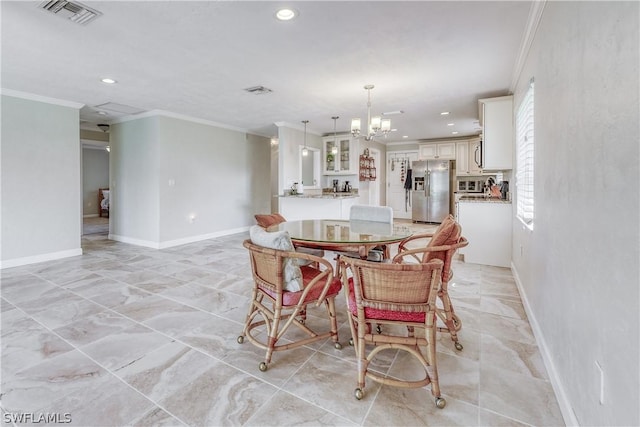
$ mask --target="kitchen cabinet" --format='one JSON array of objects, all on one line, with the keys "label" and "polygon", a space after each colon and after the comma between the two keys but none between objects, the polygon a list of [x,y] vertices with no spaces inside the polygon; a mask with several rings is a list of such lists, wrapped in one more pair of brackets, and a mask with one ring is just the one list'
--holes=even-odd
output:
[{"label": "kitchen cabinet", "polygon": [[482,143],[482,156],[481,169],[491,171],[512,170],[512,161],[514,141],[513,112],[513,96],[505,96],[503,97],[480,99],[479,104],[480,123],[483,128]]},{"label": "kitchen cabinet", "polygon": [[476,138],[471,140],[460,141],[456,143],[456,176],[476,176],[481,175],[482,172],[479,165],[480,159],[480,138]]},{"label": "kitchen cabinet", "polygon": [[503,267],[510,267],[511,262],[512,220],[513,215],[511,202],[501,201],[468,201],[460,200],[457,204],[457,219],[462,228],[464,237],[470,242],[467,247],[459,249],[459,253],[464,256],[464,262],[469,263]]},{"label": "kitchen cabinet", "polygon": [[456,157],[456,146],[455,142],[446,142],[442,143],[437,143],[419,144],[419,152],[418,154],[419,160],[432,160],[434,159],[439,160],[447,159],[454,160]]},{"label": "kitchen cabinet", "polygon": [[358,174],[358,140],[345,135],[334,137],[334,136],[323,138],[323,175],[354,175]]},{"label": "kitchen cabinet", "polygon": [[480,165],[481,161],[481,142],[480,138],[469,141],[469,175],[476,176],[481,174],[482,170]]}]

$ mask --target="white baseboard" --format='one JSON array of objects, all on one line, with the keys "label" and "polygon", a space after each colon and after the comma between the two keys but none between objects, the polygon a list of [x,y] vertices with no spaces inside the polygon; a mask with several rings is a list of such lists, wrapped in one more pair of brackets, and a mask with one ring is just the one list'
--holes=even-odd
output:
[{"label": "white baseboard", "polygon": [[83,252],[81,248],[70,250],[32,256],[0,261],[0,269],[10,268],[15,267],[32,264],[49,261],[65,258],[82,255]]},{"label": "white baseboard", "polygon": [[235,234],[242,232],[248,231],[250,227],[246,226],[248,227],[243,227],[211,233],[196,236],[192,236],[185,238],[162,242],[160,242],[159,247],[161,249],[187,244],[209,239]]},{"label": "white baseboard", "polygon": [[134,245],[147,247],[155,249],[163,249],[201,241],[239,233],[248,231],[250,226],[237,228],[211,233],[172,240],[162,242],[158,242],[136,239],[131,238],[114,234],[109,234],[108,239]]},{"label": "white baseboard", "polygon": [[83,219],[84,218],[98,217],[100,215],[96,213],[97,214],[89,214],[83,215]]},{"label": "white baseboard", "polygon": [[134,245],[139,246],[147,247],[155,249],[159,249],[159,246],[157,242],[149,241],[138,239],[136,239],[109,233],[108,235],[108,239]]},{"label": "white baseboard", "polygon": [[514,264],[511,262],[511,269],[526,313],[544,362],[550,381],[558,402],[566,426],[578,426],[579,424],[553,362],[550,351],[547,345],[540,327],[530,306],[525,292]]}]

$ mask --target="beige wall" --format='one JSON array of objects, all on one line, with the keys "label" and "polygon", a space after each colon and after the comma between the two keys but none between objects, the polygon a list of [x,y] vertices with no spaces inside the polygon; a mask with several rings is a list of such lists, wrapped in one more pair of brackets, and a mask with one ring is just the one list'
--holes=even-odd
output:
[{"label": "beige wall", "polygon": [[198,122],[161,115],[150,115],[133,120],[111,125],[111,193],[113,212],[111,216],[111,237],[120,241],[152,247],[166,247],[245,230],[254,223],[253,215],[258,212],[268,212],[270,208],[270,146],[269,139]]},{"label": "beige wall", "polygon": [[1,98],[1,194],[1,259],[3,268],[81,254],[81,177],[80,172],[79,105],[52,99],[49,103],[42,96],[35,100],[28,96],[7,96],[3,94]]},{"label": "beige wall", "polygon": [[[533,43],[515,91],[515,107],[519,106],[531,77],[535,79],[535,215],[533,231],[514,218],[513,239],[513,264],[530,320],[543,353],[567,423],[581,425],[640,425],[638,406],[640,401],[639,232],[639,103],[640,2],[547,2]],[[604,401],[600,404],[600,375],[596,363],[602,366]]]}]

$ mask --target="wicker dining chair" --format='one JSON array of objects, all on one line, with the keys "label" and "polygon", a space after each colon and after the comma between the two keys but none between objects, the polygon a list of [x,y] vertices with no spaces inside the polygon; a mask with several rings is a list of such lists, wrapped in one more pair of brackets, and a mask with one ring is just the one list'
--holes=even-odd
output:
[{"label": "wicker dining chair", "polygon": [[442,307],[437,307],[437,315],[446,327],[437,327],[438,331],[449,333],[456,349],[460,351],[463,347],[456,333],[462,328],[462,322],[456,314],[448,292],[448,285],[454,275],[451,266],[453,258],[457,250],[468,245],[467,239],[461,235],[462,229],[459,223],[455,221],[452,215],[448,215],[434,233],[415,234],[405,239],[398,245],[398,254],[392,259],[392,263],[400,263],[413,262],[424,263],[436,259],[443,261],[443,265],[441,281],[441,286],[438,292],[438,296],[442,303]]},{"label": "wicker dining chair", "polygon": [[[437,259],[427,263],[401,264],[379,263],[342,256],[338,259],[341,264],[341,275],[347,301],[349,323],[354,343],[358,369],[358,378],[355,396],[358,400],[364,398],[365,378],[387,385],[408,388],[417,388],[431,384],[431,392],[438,408],[444,408],[446,402],[440,392],[436,360],[435,324],[436,320],[436,297],[440,285],[443,262]],[[405,351],[418,360],[424,369],[424,376],[420,379],[401,379],[382,374],[368,368],[377,353],[386,349],[395,349]],[[384,325],[379,333],[372,332],[372,323]],[[375,346],[367,355],[366,351],[368,344]],[[422,351],[420,346],[426,346],[426,355]]]},{"label": "wicker dining chair", "polygon": [[[241,345],[246,338],[253,344],[267,351],[264,360],[258,365],[261,371],[267,370],[274,352],[287,350],[329,338],[333,340],[336,349],[343,348],[338,340],[338,331],[335,306],[335,298],[342,286],[339,278],[335,276],[333,266],[326,259],[312,255],[295,251],[289,239],[287,250],[275,249],[255,244],[249,238],[242,243],[249,252],[254,284],[249,308],[242,334],[236,339]],[[317,307],[324,303],[329,323],[327,330],[316,332],[305,324],[307,306]],[[284,336],[293,327],[304,332],[303,338],[293,333]],[[284,235],[288,238],[287,232],[265,233],[273,235]],[[299,260],[311,262],[302,266],[297,265]],[[292,288],[293,281],[297,284]]]}]

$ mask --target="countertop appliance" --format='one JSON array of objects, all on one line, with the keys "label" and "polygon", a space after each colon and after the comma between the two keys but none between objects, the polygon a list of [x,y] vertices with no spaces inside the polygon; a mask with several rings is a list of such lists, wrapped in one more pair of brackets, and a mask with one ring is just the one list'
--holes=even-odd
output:
[{"label": "countertop appliance", "polygon": [[440,223],[452,212],[453,200],[453,184],[455,181],[455,165],[454,161],[427,160],[429,161],[414,161],[412,164],[412,174],[413,180],[412,191],[412,222],[429,222]]},{"label": "countertop appliance", "polygon": [[509,182],[503,180],[500,185],[501,197],[504,200],[508,200],[509,198]]}]

